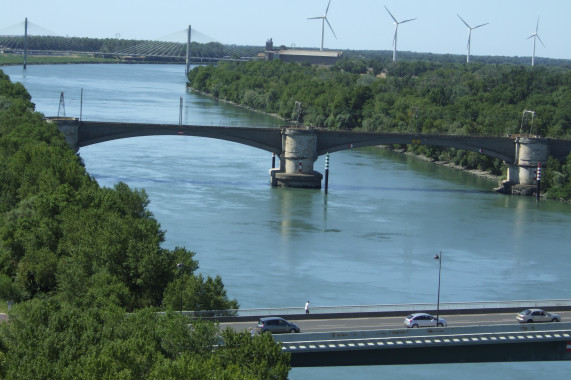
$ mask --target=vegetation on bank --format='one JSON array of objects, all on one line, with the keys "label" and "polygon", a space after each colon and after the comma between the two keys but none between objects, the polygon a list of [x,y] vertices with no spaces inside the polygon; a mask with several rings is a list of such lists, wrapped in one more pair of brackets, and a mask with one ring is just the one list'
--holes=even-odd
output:
[{"label": "vegetation on bank", "polygon": [[[277,61],[223,62],[215,66],[196,67],[188,75],[188,86],[216,97],[311,126],[341,130],[392,131],[451,134],[504,136],[508,134],[525,133],[556,138],[571,138],[571,71],[560,67],[531,67],[491,64],[457,64],[422,61],[389,63],[381,60],[353,58],[340,60],[335,66],[323,67]],[[472,152],[411,144],[406,148],[435,159],[451,162],[469,169],[487,170],[499,176],[504,168],[502,161]],[[571,186],[567,168],[571,163],[571,158],[558,167],[552,164],[542,179],[542,184],[550,196],[571,199]],[[532,110],[536,113],[532,123],[529,113],[524,114],[523,110]],[[302,102],[301,112],[296,113],[296,102]]]},{"label": "vegetation on bank", "polygon": [[144,190],[133,190],[123,183],[104,189],[86,172],[81,160],[70,148],[55,125],[46,123],[42,115],[36,112],[30,96],[21,83],[14,83],[0,70],[0,299],[14,300],[9,322],[0,325],[0,378],[116,378],[133,379],[156,378],[287,378],[289,359],[270,338],[260,337],[253,339],[246,333],[222,332],[212,323],[185,320],[176,310],[191,310],[238,309],[238,302],[227,297],[221,278],[197,274],[198,263],[194,258],[195,253],[184,248],[166,249],[162,247],[164,232],[147,207],[149,200]]}]

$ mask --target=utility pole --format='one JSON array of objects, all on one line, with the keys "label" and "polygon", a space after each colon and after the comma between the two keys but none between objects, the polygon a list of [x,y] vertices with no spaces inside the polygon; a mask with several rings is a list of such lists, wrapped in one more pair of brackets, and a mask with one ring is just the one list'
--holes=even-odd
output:
[{"label": "utility pole", "polygon": [[64,92],[61,92],[60,97],[58,112],[58,117],[66,117],[65,110]]},{"label": "utility pole", "polygon": [[[417,113],[420,107],[412,106],[411,109],[410,129],[413,132],[417,132]],[[413,127],[413,123],[414,125],[414,130]],[[414,124],[413,122],[414,120]]]},{"label": "utility pole", "polygon": [[520,127],[520,134],[521,134],[523,130],[523,126],[524,120],[526,114],[530,114],[531,116],[531,122],[529,132],[530,135],[533,126],[533,122],[535,115],[535,111],[529,110],[524,110],[522,115],[522,119]]},{"label": "utility pole", "polygon": [[296,126],[298,126],[299,122],[300,114],[301,114],[302,102],[296,101],[295,102],[294,109],[292,115],[292,119],[295,119]]}]

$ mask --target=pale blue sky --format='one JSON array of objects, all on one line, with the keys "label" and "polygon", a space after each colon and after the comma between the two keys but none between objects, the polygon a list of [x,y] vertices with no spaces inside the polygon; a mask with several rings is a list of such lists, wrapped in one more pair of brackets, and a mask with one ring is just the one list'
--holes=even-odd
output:
[{"label": "pale blue sky", "polygon": [[[457,13],[472,26],[491,23],[472,32],[471,55],[532,56],[533,40],[526,38],[535,32],[536,23],[539,16],[539,35],[546,47],[537,42],[536,57],[571,59],[571,0],[476,0],[470,1],[448,0],[331,0],[328,18],[337,36],[337,40],[326,27],[324,47],[332,49],[391,50],[394,31],[393,21],[385,10],[384,4],[398,20],[417,19],[399,26],[398,51],[466,54],[468,30],[458,17]],[[263,45],[269,37],[278,45],[319,48],[321,40],[321,21],[306,18],[324,15],[328,0],[161,0],[81,0],[0,0],[0,34],[15,34],[11,26],[23,22],[24,18],[56,35],[100,38],[120,36],[129,39],[173,39],[173,34],[178,32],[176,40],[184,41],[184,29],[191,25],[195,29],[223,43],[236,44]]]}]

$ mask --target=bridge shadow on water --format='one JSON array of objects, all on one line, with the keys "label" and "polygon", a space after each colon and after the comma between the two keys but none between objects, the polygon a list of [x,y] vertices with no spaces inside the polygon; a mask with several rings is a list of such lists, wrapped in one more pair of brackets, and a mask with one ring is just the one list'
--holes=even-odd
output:
[{"label": "bridge shadow on water", "polygon": [[352,185],[329,185],[329,189],[335,190],[336,189],[345,190],[360,191],[367,190],[390,191],[408,192],[435,193],[458,193],[475,194],[479,194],[492,193],[492,191],[469,189],[456,189],[434,188],[424,188],[404,187],[382,186],[374,186]]},{"label": "bridge shadow on water", "polygon": [[[204,185],[235,186],[246,187],[256,187],[265,186],[270,187],[269,182],[249,181],[237,181],[205,180],[183,179],[178,180],[168,179],[160,179],[144,177],[140,178],[122,177],[116,177],[94,174],[95,178],[104,182],[112,181],[114,183],[120,182],[131,183],[141,182],[175,184]],[[383,186],[346,185],[337,185],[328,185],[328,190],[359,191],[367,191],[371,190],[382,191],[414,192],[427,193],[452,193],[481,194],[492,193],[492,191],[468,189],[423,188],[405,187]]]}]

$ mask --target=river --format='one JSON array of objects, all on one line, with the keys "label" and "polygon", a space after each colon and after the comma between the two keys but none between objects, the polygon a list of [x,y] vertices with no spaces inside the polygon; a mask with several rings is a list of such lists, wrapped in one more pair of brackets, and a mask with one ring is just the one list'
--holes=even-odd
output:
[{"label": "river", "polygon": [[[247,146],[213,139],[182,136],[161,136],[117,140],[81,148],[80,153],[89,173],[104,187],[122,181],[134,188],[144,188],[151,201],[149,207],[166,232],[166,247],[184,246],[196,252],[201,274],[221,275],[230,297],[238,300],[242,308],[281,307],[303,307],[307,299],[314,306],[420,303],[437,303],[438,261],[432,258],[442,252],[441,302],[461,302],[495,300],[568,299],[571,286],[570,242],[571,206],[563,203],[496,194],[491,190],[497,183],[473,175],[372,147],[332,153],[330,159],[329,194],[317,190],[273,188],[269,185],[270,153]],[[0,67],[14,81],[23,82],[38,110],[48,116],[61,115],[60,96],[63,91],[66,115],[92,120],[178,124],[180,98],[183,98],[183,124],[278,127],[283,121],[186,91],[183,65],[29,65],[25,71],[20,67]],[[569,375],[571,364],[563,362],[390,366],[291,369],[290,378],[338,379],[351,378],[426,378],[455,379],[462,376],[496,378],[533,378],[548,374],[557,378]],[[320,157],[313,166],[323,173],[324,157]]]}]

